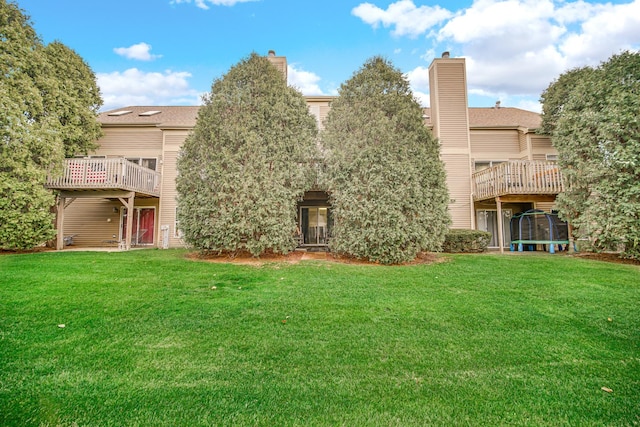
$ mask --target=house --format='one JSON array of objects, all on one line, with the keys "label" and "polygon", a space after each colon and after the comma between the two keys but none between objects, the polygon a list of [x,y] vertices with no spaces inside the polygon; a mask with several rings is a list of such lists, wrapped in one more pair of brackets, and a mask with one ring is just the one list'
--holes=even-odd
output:
[{"label": "house", "polygon": [[[196,123],[199,106],[133,106],[101,113],[99,117],[105,135],[98,141],[99,147],[93,155],[83,158],[67,159],[63,176],[50,179],[47,186],[59,191],[57,226],[59,230],[57,248],[64,248],[64,236],[74,235],[74,245],[87,247],[117,245],[127,249],[133,245],[157,247],[183,247],[176,212],[176,162],[181,146]],[[497,105],[486,108],[468,108],[465,58],[452,58],[446,53],[433,61],[429,68],[431,107],[424,110],[425,124],[441,142],[441,157],[445,164],[450,195],[450,210],[453,228],[469,228],[490,231],[493,236],[490,247],[503,249],[510,244],[509,217],[533,208],[552,210],[556,195],[562,191],[562,180],[555,161],[557,154],[548,137],[534,132],[542,120],[537,113]],[[304,199],[299,205],[299,223],[302,233],[301,246],[325,246],[329,235],[330,209],[326,193],[319,188],[305,193]],[[307,101],[310,112],[316,116],[320,128],[330,108],[331,96],[308,96]],[[270,52],[268,57],[286,76],[286,59]]]}]

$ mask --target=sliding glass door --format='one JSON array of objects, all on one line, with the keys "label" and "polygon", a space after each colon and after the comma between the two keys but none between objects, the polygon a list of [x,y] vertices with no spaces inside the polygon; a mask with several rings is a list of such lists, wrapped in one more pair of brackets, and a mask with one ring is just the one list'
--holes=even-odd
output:
[{"label": "sliding glass door", "polygon": [[301,207],[300,216],[300,227],[303,237],[302,241],[304,245],[328,245],[330,215],[328,207]]},{"label": "sliding glass door", "polygon": [[[155,214],[155,208],[134,208],[133,213],[132,241],[130,245],[152,245],[154,242]],[[125,240],[127,229],[127,219],[128,213],[126,208],[122,208],[121,231],[121,240]]]},{"label": "sliding glass door", "polygon": [[[498,222],[497,211],[495,210],[476,210],[477,230],[487,231],[492,234],[491,240],[488,246],[492,248],[499,248]],[[510,225],[510,221],[512,214],[511,209],[502,209],[503,221],[503,231],[502,229],[503,237],[504,247],[508,248],[511,240]]]}]

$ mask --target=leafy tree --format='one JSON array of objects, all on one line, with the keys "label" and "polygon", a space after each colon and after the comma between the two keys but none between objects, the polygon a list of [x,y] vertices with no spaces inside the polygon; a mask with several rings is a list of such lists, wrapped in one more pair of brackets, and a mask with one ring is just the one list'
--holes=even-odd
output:
[{"label": "leafy tree", "polygon": [[[553,107],[558,113],[551,115],[543,115],[543,122],[551,130],[552,140],[559,153],[559,163],[567,184],[567,190],[558,196],[557,203],[562,214],[574,226],[574,236],[588,238],[596,250],[621,249],[624,256],[640,259],[640,117],[640,53],[623,52],[612,57],[598,67],[580,71],[580,76],[572,81],[571,85],[562,89],[565,94],[561,102],[548,94],[556,92],[564,77],[550,85],[543,95],[543,100],[554,100],[551,104],[561,104],[561,108]],[[544,111],[551,111],[545,102]]]},{"label": "leafy tree", "polygon": [[420,251],[441,249],[450,219],[447,211],[448,197],[443,164],[439,158],[439,144],[424,125],[420,106],[413,96],[407,80],[391,63],[381,57],[374,57],[366,62],[354,76],[342,85],[328,115],[322,135],[322,144],[326,148],[327,180],[335,225],[330,243],[331,251],[387,264],[404,262],[414,259]]},{"label": "leafy tree", "polygon": [[559,76],[559,78],[555,81],[542,93],[540,102],[542,103],[542,123],[537,132],[546,135],[551,135],[554,131],[558,121],[563,111],[570,94],[574,89],[576,84],[589,75],[593,70],[589,67],[583,67],[570,70]]},{"label": "leafy tree", "polygon": [[207,251],[235,251],[246,249],[256,256],[268,250],[278,253],[287,253],[295,248],[297,203],[313,182],[312,160],[316,157],[317,124],[301,94],[287,85],[283,75],[265,58],[254,53],[230,69],[226,75],[214,81],[210,94],[206,96],[193,132],[184,143],[178,162],[178,174],[177,183],[180,225],[186,241],[195,247]]},{"label": "leafy tree", "polygon": [[86,154],[98,148],[96,142],[102,135],[101,125],[96,119],[100,108],[103,103],[94,72],[76,52],[58,41],[49,44],[44,48],[45,62],[45,68],[39,76],[48,76],[37,83],[42,88],[47,88],[42,93],[46,112],[55,112],[60,125],[61,136],[63,141],[65,157],[71,157],[78,154]]},{"label": "leafy tree", "polygon": [[[92,73],[86,74],[86,69],[79,69],[78,73],[84,73],[85,80],[74,80],[73,74],[63,71],[79,65],[77,55],[72,55],[68,49],[63,59],[69,62],[64,64],[53,59],[56,53],[64,54],[62,45],[55,43],[48,52],[32,27],[28,16],[14,3],[0,0],[0,247],[22,249],[33,247],[53,237],[55,233],[51,208],[55,203],[53,193],[43,188],[48,174],[59,170],[67,147],[72,151],[78,150],[86,152],[92,145],[86,141],[96,137],[97,122],[94,109],[87,115],[83,109],[89,105],[77,101],[77,91],[97,88]],[[96,110],[101,103],[99,97],[94,103]]]}]

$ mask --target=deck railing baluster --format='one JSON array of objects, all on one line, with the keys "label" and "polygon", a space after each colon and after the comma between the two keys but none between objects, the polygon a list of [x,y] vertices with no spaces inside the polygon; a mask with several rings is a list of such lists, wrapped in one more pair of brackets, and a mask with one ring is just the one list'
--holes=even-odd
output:
[{"label": "deck railing baluster", "polygon": [[564,190],[561,173],[555,161],[537,161],[515,160],[516,161],[503,162],[494,166],[472,174],[473,196],[475,200],[487,199],[509,194],[558,194]]},{"label": "deck railing baluster", "polygon": [[123,158],[94,158],[86,159],[74,158],[65,160],[62,173],[58,176],[50,176],[46,184],[47,188],[63,190],[79,190],[84,189],[89,190],[93,189],[97,190],[104,189],[133,191],[158,197],[160,191],[156,188],[161,179],[160,173],[143,167],[128,161]]}]

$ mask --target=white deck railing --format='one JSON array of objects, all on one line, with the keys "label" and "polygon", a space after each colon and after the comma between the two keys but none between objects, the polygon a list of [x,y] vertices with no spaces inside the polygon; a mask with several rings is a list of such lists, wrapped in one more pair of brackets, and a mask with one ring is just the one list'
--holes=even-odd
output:
[{"label": "white deck railing", "polygon": [[474,200],[481,200],[511,194],[557,194],[564,191],[562,175],[556,162],[548,161],[508,161],[475,173],[472,176]]},{"label": "white deck railing", "polygon": [[92,189],[114,189],[132,191],[158,197],[160,193],[161,174],[160,173],[138,165],[123,158],[100,158],[78,159],[74,158],[65,160],[62,176],[50,177],[47,183],[48,188],[65,190]]}]

